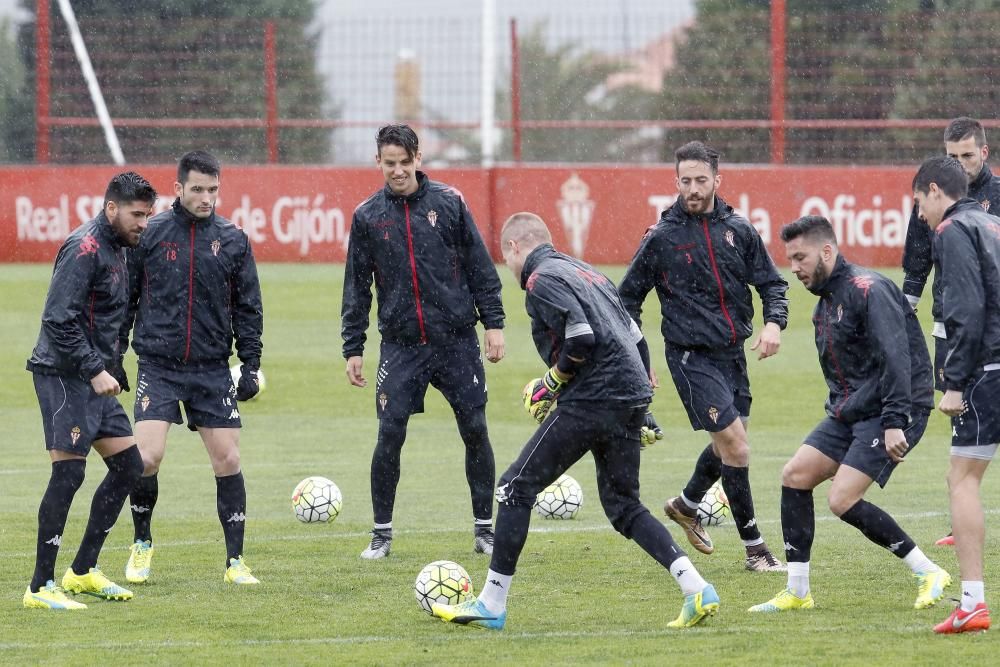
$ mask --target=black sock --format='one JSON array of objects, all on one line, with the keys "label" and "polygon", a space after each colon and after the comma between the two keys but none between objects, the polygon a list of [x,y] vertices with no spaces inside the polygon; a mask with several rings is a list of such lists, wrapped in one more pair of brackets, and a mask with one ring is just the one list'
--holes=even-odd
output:
[{"label": "black sock", "polygon": [[781,520],[786,560],[790,562],[809,562],[811,555],[811,546],[813,542],[815,530],[815,516],[813,494],[812,490],[803,490],[782,486],[781,503]]},{"label": "black sock", "polygon": [[226,565],[228,568],[230,559],[242,556],[246,517],[246,494],[244,478],[241,471],[236,474],[222,477],[216,477],[217,487],[217,507],[219,518],[223,528],[227,552]]},{"label": "black sock", "polygon": [[683,491],[684,496],[693,503],[700,503],[707,491],[721,476],[722,462],[720,457],[714,453],[711,443],[701,452],[691,477]]},{"label": "black sock", "polygon": [[489,439],[484,406],[470,411],[455,414],[458,428],[466,449],[465,465],[466,475],[471,494],[473,515],[477,521],[490,521],[493,514],[493,502],[495,486],[495,459]]},{"label": "black sock", "polygon": [[373,453],[370,476],[371,497],[375,524],[389,524],[392,520],[396,492],[400,475],[400,455],[407,431],[407,419],[397,420],[384,417],[379,420],[377,443]]},{"label": "black sock", "polygon": [[759,540],[761,536],[756,521],[749,479],[748,467],[735,467],[722,464],[721,469],[722,486],[729,500],[731,509],[736,526],[742,540],[747,541]]},{"label": "black sock", "polygon": [[490,569],[500,574],[511,576],[515,573],[517,562],[526,542],[533,508],[529,505],[507,505],[501,504],[498,509],[493,553],[491,559]]},{"label": "black sock", "polygon": [[686,556],[685,552],[678,546],[663,523],[653,517],[647,510],[636,516],[629,527],[628,537],[634,541],[659,563],[668,569],[676,559]]},{"label": "black sock", "polygon": [[74,496],[84,481],[86,464],[86,459],[60,460],[52,463],[49,483],[39,506],[35,569],[30,586],[31,592],[36,592],[50,580],[55,578],[54,569],[66,522]]},{"label": "black sock", "polygon": [[98,557],[108,534],[116,522],[121,512],[125,499],[143,471],[143,462],[137,446],[133,445],[131,447],[104,459],[109,471],[94,493],[88,522],[81,545],[73,562],[72,569],[77,574],[85,574],[92,568],[97,566]]},{"label": "black sock", "polygon": [[862,499],[841,515],[840,519],[857,528],[870,540],[876,544],[885,548],[900,558],[904,558],[916,545],[912,539],[904,532],[890,515],[880,508]]},{"label": "black sock", "polygon": [[134,540],[151,541],[151,521],[152,513],[158,498],[158,478],[156,472],[152,475],[141,477],[136,483],[130,493],[130,506],[134,524]]}]

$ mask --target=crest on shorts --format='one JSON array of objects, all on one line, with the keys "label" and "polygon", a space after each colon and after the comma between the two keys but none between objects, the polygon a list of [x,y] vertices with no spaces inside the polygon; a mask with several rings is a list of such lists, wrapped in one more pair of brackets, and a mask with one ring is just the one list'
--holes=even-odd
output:
[{"label": "crest on shorts", "polygon": [[735,247],[734,236],[734,232],[731,230],[726,230],[724,237],[727,242],[730,246]]},{"label": "crest on shorts", "polygon": [[150,399],[148,395],[144,395],[140,400],[140,404],[143,412],[145,412],[148,407],[150,403]]},{"label": "crest on shorts", "polygon": [[388,401],[387,393],[386,395],[384,392],[379,395],[378,401],[381,408],[384,412]]},{"label": "crest on shorts", "polygon": [[432,227],[436,227],[436,223],[438,216],[437,212],[433,209],[428,212],[426,217],[428,221]]},{"label": "crest on shorts", "polygon": [[944,370],[944,368],[942,367],[938,369],[939,382],[944,383],[945,379]]},{"label": "crest on shorts", "polygon": [[717,408],[711,405],[708,410],[708,415],[710,419],[711,419],[713,423],[717,423],[719,415],[719,412]]},{"label": "crest on shorts", "polygon": [[217,257],[221,247],[221,243],[219,239],[214,239],[210,245],[213,255]]},{"label": "crest on shorts", "polygon": [[77,426],[73,426],[70,432],[70,437],[74,445],[76,444],[81,435],[81,429]]}]

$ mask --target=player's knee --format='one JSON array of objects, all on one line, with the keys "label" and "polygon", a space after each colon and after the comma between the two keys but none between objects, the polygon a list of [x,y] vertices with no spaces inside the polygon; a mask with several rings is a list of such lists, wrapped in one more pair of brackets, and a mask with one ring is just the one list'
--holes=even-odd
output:
[{"label": "player's knee", "polygon": [[467,448],[476,448],[489,444],[485,407],[481,407],[468,410],[456,411],[455,414],[460,434]]},{"label": "player's knee", "polygon": [[840,517],[858,502],[859,498],[852,495],[841,493],[836,490],[831,488],[830,492],[827,497],[829,509],[835,516]]},{"label": "player's knee", "polygon": [[212,461],[214,470],[217,476],[226,476],[236,474],[240,469],[240,453],[238,447],[231,447],[225,451],[216,455]]},{"label": "player's knee", "polygon": [[782,470],[781,482],[783,486],[795,489],[810,489],[815,486],[811,483],[811,476],[794,458],[785,464]]},{"label": "player's knee", "polygon": [[495,490],[495,498],[499,505],[514,506],[524,506],[533,507],[538,493],[533,493],[523,484],[519,482],[515,483],[504,476],[500,480]]},{"label": "player's knee", "polygon": [[134,445],[114,455],[109,457],[105,460],[111,473],[122,479],[125,484],[130,487],[136,483],[141,477],[144,471],[144,462],[137,446]]},{"label": "player's knee", "polygon": [[58,478],[58,483],[62,484],[74,494],[77,492],[84,482],[86,471],[86,459],[80,459],[78,460],[62,461],[59,469]]}]

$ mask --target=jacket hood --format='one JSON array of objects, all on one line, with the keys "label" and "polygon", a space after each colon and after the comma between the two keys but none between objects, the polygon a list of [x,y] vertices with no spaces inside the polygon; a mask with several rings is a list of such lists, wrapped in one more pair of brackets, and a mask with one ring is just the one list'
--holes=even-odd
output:
[{"label": "jacket hood", "polygon": [[526,289],[528,279],[542,261],[548,257],[557,253],[551,244],[546,243],[539,246],[529,253],[522,268],[520,279],[520,284],[522,289]]}]

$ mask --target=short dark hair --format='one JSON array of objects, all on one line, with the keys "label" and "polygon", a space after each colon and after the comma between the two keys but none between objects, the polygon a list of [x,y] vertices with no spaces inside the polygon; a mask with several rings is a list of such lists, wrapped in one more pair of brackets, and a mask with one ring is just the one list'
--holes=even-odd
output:
[{"label": "short dark hair", "polygon": [[944,134],[944,142],[955,142],[962,141],[971,136],[975,137],[977,147],[983,147],[986,143],[986,137],[984,128],[980,121],[972,118],[963,116],[953,119],[946,128]]},{"label": "short dark hair", "polygon": [[413,158],[419,150],[419,140],[417,135],[411,127],[405,124],[390,124],[382,127],[378,130],[376,138],[377,147],[377,151],[380,156],[382,147],[386,145],[397,145],[403,147],[409,157]]},{"label": "short dark hair", "polygon": [[136,172],[129,171],[120,173],[113,177],[109,183],[104,196],[105,205],[110,201],[120,204],[130,202],[139,201],[152,204],[156,201],[157,193],[148,181]]},{"label": "short dark hair", "polygon": [[211,154],[205,151],[199,150],[195,150],[184,154],[180,159],[178,165],[177,180],[182,184],[186,183],[188,175],[192,170],[210,176],[219,176],[221,171],[221,166],[219,160]]},{"label": "short dark hair", "polygon": [[837,244],[836,235],[832,225],[828,219],[822,216],[814,215],[801,217],[793,222],[783,226],[780,232],[781,240],[786,243],[800,237],[832,244],[835,248]]},{"label": "short dark hair", "polygon": [[713,174],[717,174],[720,156],[719,152],[703,143],[699,141],[693,141],[683,145],[675,151],[675,166],[679,168],[679,164],[684,161],[696,161],[705,163],[709,165]]},{"label": "short dark hair", "polygon": [[922,163],[912,182],[912,188],[914,192],[928,193],[930,184],[935,183],[945,195],[955,200],[965,197],[968,190],[968,178],[960,162],[952,157],[945,155],[928,158]]}]

